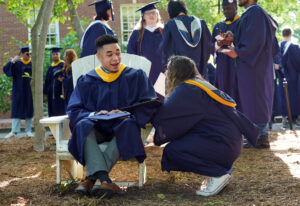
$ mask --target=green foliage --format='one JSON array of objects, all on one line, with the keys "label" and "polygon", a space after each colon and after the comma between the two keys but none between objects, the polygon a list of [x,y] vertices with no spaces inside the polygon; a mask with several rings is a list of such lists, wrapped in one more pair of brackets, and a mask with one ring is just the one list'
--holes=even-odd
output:
[{"label": "green foliage", "polygon": [[0,112],[5,112],[10,110],[10,96],[12,88],[12,79],[8,77],[4,74],[1,74],[0,77],[0,108]]},{"label": "green foliage", "polygon": [[[24,0],[20,1],[10,0],[6,0],[6,5],[7,11],[8,11],[16,15],[20,21],[30,28],[33,25],[28,25],[28,24],[27,20],[31,18],[35,18],[36,15],[33,15],[33,13],[37,14],[37,13],[43,2],[43,1]],[[54,5],[52,18],[56,17],[55,18],[62,23],[63,23],[67,20],[68,16],[65,12],[68,11],[67,1],[65,0],[56,0]],[[73,0],[73,3],[76,8],[79,3],[81,3],[85,1],[83,0]],[[5,1],[1,0],[0,0],[0,4]],[[34,19],[34,23],[35,21],[37,19]]]}]

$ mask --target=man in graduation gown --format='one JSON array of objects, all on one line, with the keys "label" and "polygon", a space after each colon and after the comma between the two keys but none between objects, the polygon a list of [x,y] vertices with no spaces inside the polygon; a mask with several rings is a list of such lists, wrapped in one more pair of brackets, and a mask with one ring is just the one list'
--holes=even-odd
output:
[{"label": "man in graduation gown", "polygon": [[[291,110],[292,115],[293,119],[296,123],[300,124],[300,88],[300,49],[298,45],[292,43],[292,31],[290,28],[287,28],[283,29],[282,34],[284,40],[280,43],[280,47],[281,65],[283,68],[284,72],[284,76],[285,76],[288,83],[288,91]],[[285,116],[286,114],[288,112],[285,112]]]},{"label": "man in graduation gown", "polygon": [[46,74],[43,92],[46,96],[48,101],[48,117],[55,116],[65,115],[65,110],[64,101],[62,97],[62,83],[59,79],[63,76],[62,71],[62,69],[64,65],[64,63],[60,58],[61,54],[60,53],[60,49],[62,48],[55,47],[51,49],[51,57],[53,62],[52,63],[50,67],[48,67]]},{"label": "man in graduation gown", "polygon": [[162,64],[165,69],[169,58],[173,55],[181,55],[186,56],[194,60],[198,69],[200,74],[207,78],[207,63],[210,55],[213,51],[213,47],[212,38],[209,30],[207,26],[205,21],[193,16],[187,16],[188,11],[183,1],[181,0],[170,0],[168,4],[168,11],[170,19],[165,26],[163,30],[163,34],[162,41],[160,46],[160,50],[162,53]]},{"label": "man in graduation gown", "polygon": [[[227,33],[228,31],[232,32],[234,38],[236,35],[236,31],[238,27],[240,17],[237,13],[237,0],[223,0],[222,4],[223,10],[224,15],[226,19],[224,21],[217,23],[214,27],[212,35],[215,43],[215,61],[217,65],[216,68],[216,82],[215,86],[219,89],[225,92],[230,95],[233,99],[238,100],[237,96],[236,73],[236,67],[235,60],[219,51],[228,47],[224,41],[224,44],[221,40],[217,41],[216,36],[220,37],[220,33],[223,34]],[[233,44],[229,41],[229,45]]]},{"label": "man in graduation gown", "polygon": [[32,93],[30,84],[32,76],[32,65],[30,56],[29,47],[22,47],[19,55],[15,57],[4,66],[3,70],[6,75],[13,78],[13,85],[11,99],[11,108],[12,128],[11,132],[5,137],[7,138],[12,137],[16,137],[20,130],[20,125],[21,119],[25,119],[25,128],[26,136],[32,137],[33,135],[31,132],[33,112],[33,106]]},{"label": "man in graduation gown", "polygon": [[114,34],[114,33],[108,24],[109,21],[113,21],[114,20],[112,4],[109,0],[99,0],[95,2],[88,5],[90,6],[95,5],[96,14],[97,14],[94,21],[90,23],[90,24],[85,31],[81,39],[80,46],[82,50],[80,58],[91,55],[95,55],[97,52],[95,45],[95,42],[97,38],[105,34],[115,35]]},{"label": "man in graduation gown", "polygon": [[239,0],[239,6],[245,7],[246,11],[242,14],[238,28],[235,43],[235,47],[223,52],[236,60],[237,64],[236,71],[237,75],[238,101],[240,103],[239,108],[248,118],[259,126],[261,130],[260,136],[257,147],[262,148],[269,148],[268,125],[272,115],[273,93],[274,87],[273,78],[274,74],[273,67],[273,58],[278,54],[279,50],[278,43],[275,34],[277,27],[276,21],[262,8],[256,4],[258,0]]},{"label": "man in graduation gown", "polygon": [[[155,108],[149,107],[141,107],[131,112],[132,116],[128,118],[95,122],[86,118],[95,114],[106,114],[108,119],[114,113],[118,113],[124,107],[155,98],[156,94],[150,81],[142,70],[138,70],[127,67],[121,63],[121,51],[118,43],[118,39],[110,35],[103,35],[96,40],[96,47],[98,51],[96,55],[102,65],[82,76],[78,79],[77,84],[69,101],[67,109],[67,113],[70,119],[70,125],[72,132],[72,138],[69,142],[69,151],[81,164],[86,166],[87,172],[87,179],[78,186],[76,190],[79,194],[91,194],[99,198],[105,194],[109,197],[114,194],[120,192],[120,188],[112,182],[109,176],[109,172],[121,156],[124,161],[134,157],[140,162],[143,162],[146,156],[140,134],[140,128],[144,126],[151,118]],[[104,152],[98,148],[98,144],[103,145],[105,141],[107,146]],[[93,185],[97,179],[100,179],[101,185]]]}]

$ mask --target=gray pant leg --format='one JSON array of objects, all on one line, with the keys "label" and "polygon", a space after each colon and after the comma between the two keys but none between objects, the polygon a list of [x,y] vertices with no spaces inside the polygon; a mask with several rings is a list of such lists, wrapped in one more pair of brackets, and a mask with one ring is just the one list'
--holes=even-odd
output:
[{"label": "gray pant leg", "polygon": [[119,158],[119,152],[116,143],[115,137],[109,142],[105,142],[101,144],[101,150],[98,145],[97,141],[102,141],[105,137],[95,129],[92,129],[90,133],[88,134],[84,147],[84,156],[86,164],[87,177],[88,176],[93,175],[95,172],[100,171],[104,171],[109,172],[118,160]]}]

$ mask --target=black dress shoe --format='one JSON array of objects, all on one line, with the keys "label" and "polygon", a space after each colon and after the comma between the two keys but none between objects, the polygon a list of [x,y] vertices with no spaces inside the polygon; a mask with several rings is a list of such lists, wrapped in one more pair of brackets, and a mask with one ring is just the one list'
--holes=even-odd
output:
[{"label": "black dress shoe", "polygon": [[78,185],[78,186],[75,190],[76,194],[77,192],[78,194],[83,196],[84,195],[89,195],[94,185],[94,184],[91,180],[87,179],[85,180]]}]

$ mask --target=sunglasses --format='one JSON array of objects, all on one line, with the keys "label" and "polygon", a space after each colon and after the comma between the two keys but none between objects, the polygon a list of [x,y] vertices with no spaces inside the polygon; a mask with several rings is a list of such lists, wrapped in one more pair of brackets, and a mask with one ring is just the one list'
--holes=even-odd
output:
[{"label": "sunglasses", "polygon": [[26,56],[30,56],[32,54],[28,53],[25,53]]}]

